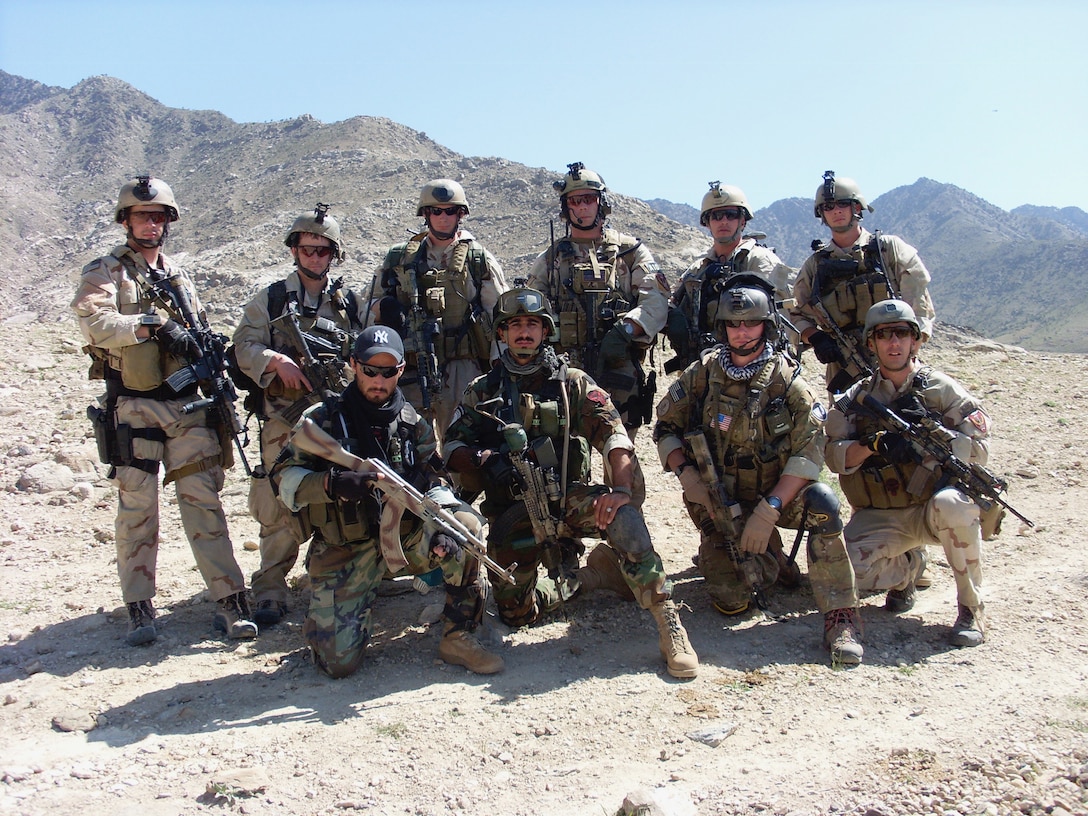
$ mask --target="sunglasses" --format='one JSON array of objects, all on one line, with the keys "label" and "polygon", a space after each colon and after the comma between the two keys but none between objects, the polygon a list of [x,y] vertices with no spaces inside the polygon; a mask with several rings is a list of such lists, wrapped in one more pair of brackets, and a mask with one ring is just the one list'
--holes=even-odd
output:
[{"label": "sunglasses", "polygon": [[319,246],[299,245],[298,250],[306,257],[311,258],[315,256],[322,258],[327,257],[332,251],[332,247],[328,246]]},{"label": "sunglasses", "polygon": [[887,340],[892,337],[902,340],[914,337],[914,329],[910,327],[882,327],[873,330],[872,335],[879,340]]},{"label": "sunglasses", "polygon": [[583,206],[599,202],[599,198],[598,194],[593,193],[591,194],[587,194],[571,195],[567,196],[567,200],[568,206]]},{"label": "sunglasses", "polygon": [[452,206],[444,208],[435,206],[429,206],[427,209],[428,214],[434,216],[443,215],[452,216],[457,214],[460,210],[460,206]]},{"label": "sunglasses", "polygon": [[135,212],[130,212],[129,216],[132,221],[139,223],[152,223],[158,225],[163,225],[168,221],[169,215],[166,211],[137,211]]},{"label": "sunglasses", "polygon": [[742,216],[744,211],[739,208],[723,208],[721,209],[712,210],[709,214],[710,219],[716,222],[727,219],[730,220],[739,220]]},{"label": "sunglasses", "polygon": [[386,367],[374,366],[366,364],[360,364],[362,372],[366,377],[373,378],[380,377],[384,379],[393,379],[401,370],[401,365]]},{"label": "sunglasses", "polygon": [[829,201],[821,204],[821,212],[828,212],[842,208],[852,208],[854,203],[852,200],[838,200],[836,201]]},{"label": "sunglasses", "polygon": [[747,319],[745,320],[726,320],[725,322],[728,328],[738,328],[742,326],[746,328],[754,328],[765,322],[760,319]]}]

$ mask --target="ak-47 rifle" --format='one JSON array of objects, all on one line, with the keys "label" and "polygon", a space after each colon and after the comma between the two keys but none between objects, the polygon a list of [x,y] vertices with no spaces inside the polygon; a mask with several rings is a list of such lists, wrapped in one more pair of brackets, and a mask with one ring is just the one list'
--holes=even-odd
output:
[{"label": "ak-47 rifle", "polygon": [[700,475],[710,494],[714,507],[710,514],[717,531],[723,538],[730,558],[739,569],[758,607],[764,611],[769,607],[762,585],[762,572],[752,553],[740,551],[737,544],[739,538],[738,523],[742,513],[741,505],[729,496],[718,475],[705,433],[701,430],[684,434],[684,443],[698,467]]},{"label": "ak-47 rifle", "polygon": [[336,326],[330,319],[318,317],[315,321],[311,332],[304,331],[301,326],[297,302],[289,301],[283,314],[272,321],[287,337],[299,355],[301,368],[312,390],[280,413],[286,425],[293,426],[309,406],[336,396],[343,385],[342,376],[344,364],[350,354],[353,341],[352,335]]},{"label": "ak-47 rifle", "polygon": [[1009,504],[1000,494],[1007,491],[1007,482],[976,462],[966,463],[954,455],[951,449],[951,432],[931,417],[926,417],[917,424],[912,424],[869,394],[865,394],[860,405],[861,410],[867,411],[891,431],[901,434],[910,440],[919,459],[931,457],[939,463],[942,474],[942,487],[949,485],[969,496],[984,512],[990,510],[996,504],[1010,512],[1029,527],[1035,527],[1033,522]]},{"label": "ak-47 rifle", "polygon": [[452,513],[421,492],[380,459],[363,459],[347,451],[332,437],[309,418],[304,418],[295,426],[289,441],[296,449],[353,471],[374,475],[373,485],[383,496],[380,530],[380,546],[388,568],[394,573],[408,565],[400,544],[400,522],[405,510],[435,525],[475,556],[484,566],[501,579],[511,584],[516,583],[513,574],[517,564],[504,568],[488,556],[485,544]]},{"label": "ak-47 rifle", "polygon": [[417,358],[417,369],[423,409],[426,414],[431,412],[433,402],[441,392],[442,387],[439,363],[435,345],[435,337],[442,334],[440,318],[427,313],[420,300],[425,295],[418,290],[418,271],[413,267],[411,273],[413,291],[412,304],[408,316],[408,331],[415,342]]},{"label": "ak-47 rifle", "polygon": [[[181,324],[195,341],[202,353],[199,359],[192,361],[166,378],[165,382],[176,395],[196,383],[205,398],[183,405],[180,412],[188,414],[201,410],[211,410],[217,427],[229,434],[247,476],[253,473],[243,450],[248,441],[245,430],[234,407],[238,397],[234,384],[227,373],[227,336],[212,331],[207,323],[196,314],[185,288],[176,272],[168,276],[157,270],[150,270],[151,286],[148,293]],[[228,469],[233,462],[228,446],[224,452],[227,458],[224,464]]]}]

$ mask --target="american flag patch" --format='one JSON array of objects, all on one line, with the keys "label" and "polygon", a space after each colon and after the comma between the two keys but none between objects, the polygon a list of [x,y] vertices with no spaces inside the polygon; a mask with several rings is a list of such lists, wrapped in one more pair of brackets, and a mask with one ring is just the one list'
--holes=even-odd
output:
[{"label": "american flag patch", "polygon": [[731,424],[732,417],[728,416],[723,413],[718,413],[716,418],[711,422],[711,426],[716,429],[724,432],[728,430]]},{"label": "american flag patch", "polygon": [[685,392],[679,380],[670,385],[668,390],[668,394],[674,402],[678,402],[685,396]]}]

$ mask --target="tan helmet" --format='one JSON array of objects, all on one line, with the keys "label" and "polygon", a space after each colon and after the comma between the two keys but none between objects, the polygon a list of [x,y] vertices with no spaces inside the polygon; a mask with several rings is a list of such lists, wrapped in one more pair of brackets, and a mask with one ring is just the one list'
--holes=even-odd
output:
[{"label": "tan helmet", "polygon": [[291,227],[284,241],[285,245],[292,248],[298,246],[301,234],[308,233],[324,237],[332,243],[334,259],[340,262],[345,259],[346,253],[343,247],[339,225],[335,219],[327,214],[330,206],[319,202],[316,206],[313,215],[305,214],[298,217]]},{"label": "tan helmet", "polygon": [[[775,301],[775,291],[773,285],[754,273],[742,273],[729,279],[727,283],[728,288],[720,295],[715,316],[716,325],[726,321],[761,320],[765,323],[764,339],[772,343],[780,336]],[[718,326],[719,337],[725,338],[724,326]]]},{"label": "tan helmet", "polygon": [[881,325],[892,323],[905,322],[911,325],[914,329],[916,337],[921,337],[921,326],[912,307],[904,301],[896,299],[886,299],[875,304],[867,311],[865,320],[863,338],[867,342],[873,329]]},{"label": "tan helmet", "polygon": [[556,329],[555,321],[549,310],[549,303],[544,294],[537,290],[523,286],[513,288],[501,294],[493,310],[493,326],[496,330],[500,328],[510,319],[518,315],[527,315],[539,317],[545,325],[546,331],[545,339],[555,333]]},{"label": "tan helmet", "polygon": [[148,204],[159,204],[165,206],[169,215],[169,222],[178,221],[179,211],[172,190],[166,182],[154,177],[143,175],[125,183],[120,190],[117,204],[115,208],[115,222],[120,223],[125,219],[127,209],[133,206]]},{"label": "tan helmet", "polygon": [[570,194],[582,191],[597,192],[600,200],[598,216],[601,220],[612,212],[612,202],[610,193],[602,176],[595,172],[586,168],[582,162],[576,162],[568,165],[568,171],[562,179],[553,183],[553,187],[559,194],[561,202],[561,215],[564,219],[568,219],[568,212],[566,197]]},{"label": "tan helmet", "polygon": [[422,189],[417,208],[416,216],[423,216],[425,206],[445,207],[455,205],[462,207],[462,215],[466,215],[470,212],[465,192],[461,184],[451,179],[437,179],[427,182]]},{"label": "tan helmet", "polygon": [[728,185],[722,185],[720,181],[710,181],[709,190],[702,198],[700,222],[703,226],[707,226],[709,221],[709,213],[713,210],[728,207],[738,207],[744,210],[746,222],[753,218],[745,193],[739,187]]},{"label": "tan helmet", "polygon": [[[852,179],[845,177],[836,178],[834,171],[829,170],[824,172],[824,181],[816,191],[814,209],[815,217],[822,220],[821,204],[842,200],[849,200],[858,203],[864,211],[874,212],[874,208],[868,204],[861,192],[858,183]],[[864,216],[860,212],[856,217],[860,218]]]}]

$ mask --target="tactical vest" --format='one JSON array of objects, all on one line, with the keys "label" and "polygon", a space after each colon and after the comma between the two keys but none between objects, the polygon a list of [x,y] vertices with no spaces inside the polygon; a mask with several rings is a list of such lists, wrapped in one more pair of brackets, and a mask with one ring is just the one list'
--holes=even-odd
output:
[{"label": "tactical vest", "polygon": [[740,250],[724,263],[704,258],[699,271],[685,282],[685,295],[679,305],[692,326],[698,334],[713,334],[718,302],[723,291],[728,288],[728,281],[735,276],[747,271],[747,262],[750,252],[748,248]]},{"label": "tactical vest", "polygon": [[767,494],[777,483],[791,455],[791,434],[795,421],[789,412],[785,397],[800,371],[779,354],[774,357],[748,382],[729,380],[720,365],[707,365],[708,357],[720,353],[718,348],[705,351],[691,397],[693,420],[690,424],[706,431],[709,445],[727,494],[743,503],[754,503]]},{"label": "tactical vest", "polygon": [[[605,228],[600,242],[587,258],[581,260],[574,240],[565,238],[556,243],[549,273],[552,290],[549,294],[559,319],[559,339],[557,351],[577,354],[589,343],[598,343],[611,326],[636,304],[626,296],[620,285],[618,264],[620,260],[636,250],[642,244],[638,239],[620,234],[615,229]],[[629,281],[628,289],[634,299],[636,288],[633,281]]]},{"label": "tactical vest", "polygon": [[859,341],[867,312],[874,303],[898,296],[881,258],[881,236],[874,235],[859,254],[855,253],[849,258],[836,258],[828,248],[816,252],[817,261],[813,292],[823,303],[833,321],[846,332],[852,332]]},{"label": "tactical vest", "polygon": [[[393,246],[386,255],[382,285],[385,292],[395,287],[396,298],[407,315],[418,305],[427,316],[439,319],[442,330],[442,341],[435,345],[440,364],[459,359],[487,360],[490,356],[491,333],[489,315],[484,314],[481,303],[482,284],[487,267],[485,252],[472,246],[473,241],[463,240],[455,242],[447,267],[443,269],[432,269],[427,266],[426,233],[419,233],[406,243]],[[404,338],[405,352],[412,362],[420,350],[413,332],[407,331]],[[476,291],[470,300],[467,283],[470,274]]]},{"label": "tactical vest", "polygon": [[[376,498],[369,496],[359,503],[333,500],[328,503],[310,503],[299,511],[301,520],[330,544],[337,545],[377,540],[381,508]],[[410,403],[406,403],[399,415],[388,427],[383,459],[401,476],[412,482],[422,463],[417,461],[416,440],[416,427],[422,419]],[[339,406],[330,414],[325,408],[319,409],[320,413],[312,416],[324,431],[330,434],[349,452],[366,458],[374,452],[361,443],[359,433],[370,432],[369,428],[356,428]],[[406,514],[405,519],[412,525],[410,514]]]}]

